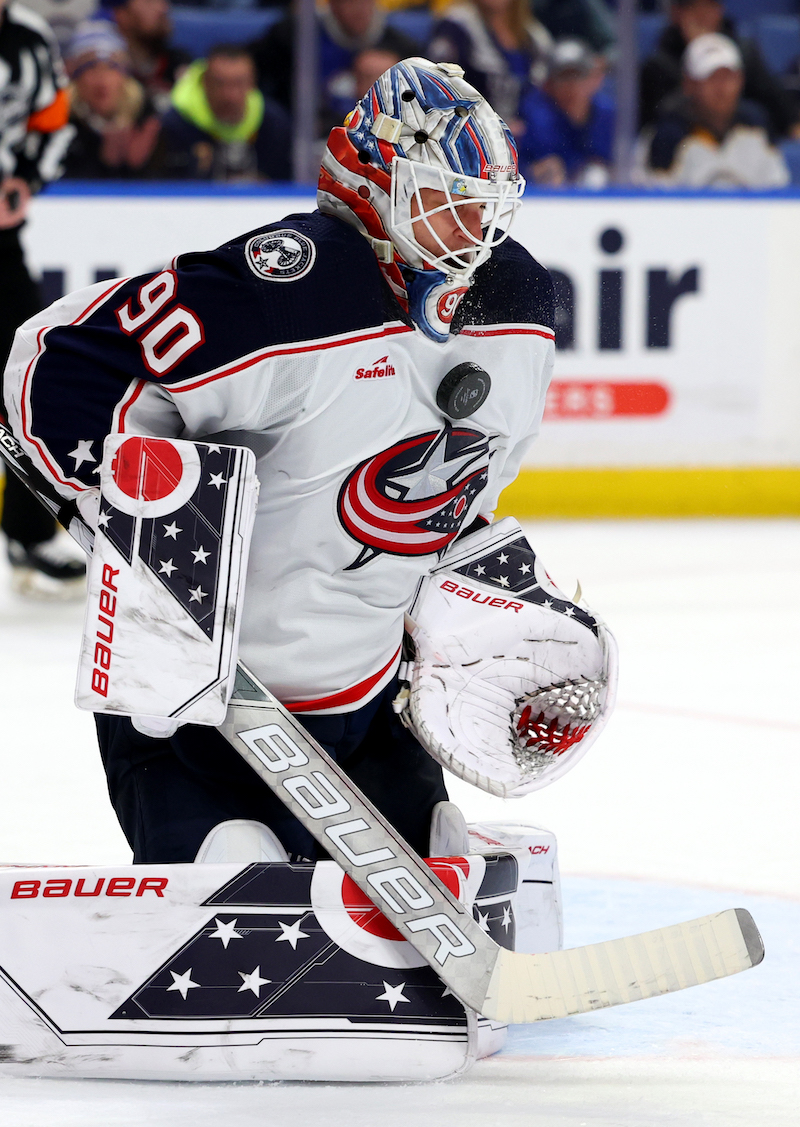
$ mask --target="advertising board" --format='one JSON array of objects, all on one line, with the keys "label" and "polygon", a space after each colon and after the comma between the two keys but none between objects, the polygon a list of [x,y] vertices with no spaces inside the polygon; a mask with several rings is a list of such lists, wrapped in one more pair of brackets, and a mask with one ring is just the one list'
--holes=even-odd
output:
[{"label": "advertising board", "polygon": [[[554,274],[557,302],[557,361],[541,435],[532,448],[515,493],[516,511],[543,511],[531,498],[532,472],[549,481],[554,512],[800,512],[800,211],[800,198],[606,193],[526,195],[512,233]],[[138,190],[95,187],[89,196],[63,184],[37,200],[25,236],[30,260],[49,299],[100,279],[158,269],[177,253],[214,246],[240,233],[314,207],[313,196],[247,188],[181,193],[154,185]]]}]

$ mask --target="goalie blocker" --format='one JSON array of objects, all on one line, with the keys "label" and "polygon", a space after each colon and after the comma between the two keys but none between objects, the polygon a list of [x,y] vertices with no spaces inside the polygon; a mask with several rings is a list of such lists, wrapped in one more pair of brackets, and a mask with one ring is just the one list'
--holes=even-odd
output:
[{"label": "goalie blocker", "polygon": [[87,607],[76,691],[76,705],[90,711],[130,715],[141,732],[158,736],[171,734],[179,723],[221,724],[232,690],[238,651],[238,638],[245,569],[258,492],[254,454],[241,446],[117,435],[105,439],[99,498],[94,494],[96,534],[88,579]]}]

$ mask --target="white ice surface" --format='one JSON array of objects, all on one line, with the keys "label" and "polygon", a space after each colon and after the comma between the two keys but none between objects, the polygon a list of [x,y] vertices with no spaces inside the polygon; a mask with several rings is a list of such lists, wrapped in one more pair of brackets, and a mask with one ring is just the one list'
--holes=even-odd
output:
[{"label": "white ice surface", "polygon": [[[617,633],[621,654],[620,704],[608,731],[578,768],[552,788],[507,804],[454,782],[450,790],[470,819],[506,818],[543,824],[557,832],[565,880],[565,916],[568,946],[620,935],[729,906],[749,907],[761,927],[768,951],[764,965],[744,975],[661,999],[514,1031],[505,1054],[479,1064],[461,1081],[429,1086],[194,1085],[0,1079],[0,1122],[6,1127],[140,1127],[216,1127],[220,1123],[341,1127],[407,1127],[411,1124],[635,1127],[800,1124],[800,720],[798,716],[800,523],[792,521],[548,522],[526,528],[553,578],[570,594],[579,577],[586,597]],[[6,576],[0,563],[0,688],[3,782],[0,792],[0,862],[109,863],[129,860],[129,852],[108,805],[90,717],[73,709],[72,696],[81,612],[78,606],[20,603],[6,593]]]}]

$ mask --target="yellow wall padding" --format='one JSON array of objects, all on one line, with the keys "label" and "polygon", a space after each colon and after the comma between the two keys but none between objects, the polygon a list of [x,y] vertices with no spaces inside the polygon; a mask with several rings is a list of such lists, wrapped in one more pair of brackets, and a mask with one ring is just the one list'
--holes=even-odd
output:
[{"label": "yellow wall padding", "polygon": [[563,468],[523,469],[517,479],[502,493],[497,516],[569,518],[604,517],[800,516],[800,467],[752,467],[638,468]]}]

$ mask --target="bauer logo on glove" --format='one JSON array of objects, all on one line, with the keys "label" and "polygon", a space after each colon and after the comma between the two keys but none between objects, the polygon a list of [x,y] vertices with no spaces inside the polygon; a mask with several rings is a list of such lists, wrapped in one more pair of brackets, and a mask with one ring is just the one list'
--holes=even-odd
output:
[{"label": "bauer logo on glove", "polygon": [[577,763],[602,729],[612,708],[616,684],[616,644],[606,626],[586,609],[572,602],[552,583],[514,518],[507,518],[464,538],[423,581],[407,618],[415,656],[400,671],[408,683],[402,718],[430,754],[453,774],[500,797],[519,796],[552,783]]}]

